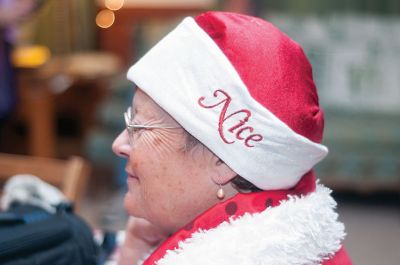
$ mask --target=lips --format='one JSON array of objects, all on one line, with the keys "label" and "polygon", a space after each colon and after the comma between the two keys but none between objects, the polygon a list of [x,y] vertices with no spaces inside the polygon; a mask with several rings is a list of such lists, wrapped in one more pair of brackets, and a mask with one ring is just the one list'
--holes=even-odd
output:
[{"label": "lips", "polygon": [[138,179],[138,177],[134,175],[128,173],[127,177],[129,178],[127,179]]},{"label": "lips", "polygon": [[127,178],[130,179],[138,179],[136,180],[140,179],[134,174],[130,171],[126,169],[125,170],[127,174]]}]

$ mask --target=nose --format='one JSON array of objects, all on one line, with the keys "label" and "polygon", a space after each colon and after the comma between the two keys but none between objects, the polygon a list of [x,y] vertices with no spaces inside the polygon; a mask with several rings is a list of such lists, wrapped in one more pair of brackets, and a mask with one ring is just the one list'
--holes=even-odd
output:
[{"label": "nose", "polygon": [[127,130],[125,129],[126,130],[122,131],[114,141],[112,145],[112,149],[115,154],[120,157],[124,158],[128,158],[130,154],[131,148],[129,141],[129,136]]}]

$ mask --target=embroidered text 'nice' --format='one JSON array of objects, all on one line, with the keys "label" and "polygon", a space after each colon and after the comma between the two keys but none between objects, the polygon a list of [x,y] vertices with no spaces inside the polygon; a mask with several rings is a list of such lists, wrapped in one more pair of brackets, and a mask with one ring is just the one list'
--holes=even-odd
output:
[{"label": "embroidered text 'nice'", "polygon": [[[238,140],[244,141],[245,146],[250,147],[250,148],[255,146],[251,142],[259,142],[263,140],[263,136],[259,134],[253,134],[254,128],[247,125],[248,122],[251,116],[251,112],[247,109],[242,109],[234,111],[234,109],[232,113],[228,113],[229,107],[232,100],[231,96],[226,92],[219,89],[214,91],[213,96],[219,101],[211,105],[207,105],[204,103],[205,97],[201,97],[198,99],[198,103],[201,107],[211,109],[209,108],[214,108],[220,105],[224,105],[223,106],[219,115],[218,131],[221,138],[225,143],[229,144],[233,144],[236,140],[227,138],[226,133],[227,132],[231,134]],[[223,127],[227,122],[228,120],[230,125],[235,124],[227,129]]]}]

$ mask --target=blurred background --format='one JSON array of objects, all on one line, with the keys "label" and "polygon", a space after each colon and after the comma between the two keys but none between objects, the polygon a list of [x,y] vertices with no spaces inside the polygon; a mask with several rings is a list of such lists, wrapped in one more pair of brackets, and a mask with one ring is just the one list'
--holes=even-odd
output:
[{"label": "blurred background", "polygon": [[348,234],[345,243],[355,264],[399,264],[400,256],[400,1],[395,0],[89,0],[0,0],[0,152],[14,154],[64,159],[74,156],[83,157],[91,169],[80,203],[80,214],[95,227],[114,230],[123,228],[127,217],[121,204],[125,191],[124,161],[115,157],[110,148],[113,140],[125,126],[122,115],[132,98],[132,86],[125,78],[126,69],[185,16],[193,16],[207,10],[226,10],[255,15],[269,20],[302,45],[313,66],[314,76],[319,90],[320,104],[325,108],[326,124],[324,144],[330,148],[330,155],[316,167],[320,181],[333,189],[341,219],[346,225]]}]

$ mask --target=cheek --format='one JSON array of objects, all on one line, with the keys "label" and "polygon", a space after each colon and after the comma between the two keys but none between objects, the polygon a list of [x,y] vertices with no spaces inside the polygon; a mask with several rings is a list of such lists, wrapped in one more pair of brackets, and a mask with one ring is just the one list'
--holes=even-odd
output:
[{"label": "cheek", "polygon": [[129,163],[134,173],[138,175],[139,179],[138,185],[134,185],[125,198],[125,206],[129,213],[138,216],[146,218],[155,223],[163,223],[168,224],[183,225],[196,215],[209,207],[210,203],[210,191],[214,187],[207,182],[209,173],[206,161],[190,154],[185,153],[179,148],[176,140],[156,135],[147,135],[143,134],[138,141],[137,147],[132,151]]},{"label": "cheek", "polygon": [[[132,150],[130,158],[130,164],[135,174],[143,178],[143,181],[151,185],[158,181],[162,182],[164,178],[174,174],[182,170],[182,164],[185,164],[182,151],[179,147],[178,141],[174,141],[172,137],[166,133],[157,133],[149,132],[141,135],[140,139],[138,139],[138,145]],[[169,184],[169,182],[165,184]]]},{"label": "cheek", "polygon": [[171,153],[165,158],[165,152],[156,152],[151,149],[143,148],[134,153],[130,160],[130,166],[135,175],[139,178],[137,183],[135,179],[132,183],[128,183],[129,189],[133,194],[134,197],[141,200],[140,203],[148,205],[161,203],[159,202],[168,200],[168,191],[173,190],[174,183],[176,179],[175,174],[178,171],[175,165],[179,165],[175,154]]}]

